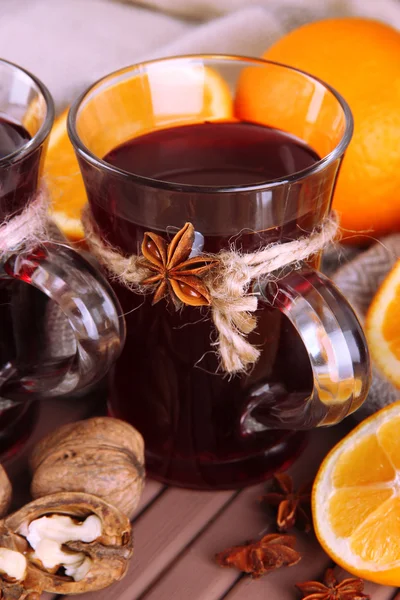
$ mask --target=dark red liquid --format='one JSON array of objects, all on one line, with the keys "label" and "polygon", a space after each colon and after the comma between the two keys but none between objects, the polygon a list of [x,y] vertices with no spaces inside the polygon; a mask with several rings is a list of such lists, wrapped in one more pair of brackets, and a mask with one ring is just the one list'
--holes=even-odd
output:
[{"label": "dark red liquid", "polygon": [[[292,400],[301,403],[312,390],[312,374],[304,347],[288,320],[268,305],[258,311],[258,329],[249,339],[263,350],[261,358],[249,375],[229,377],[218,373],[218,360],[210,343],[216,338],[207,308],[201,311],[185,306],[180,313],[164,301],[152,307],[151,298],[138,296],[119,286],[115,287],[126,315],[128,334],[125,348],[114,369],[111,379],[110,409],[113,415],[126,419],[141,431],[145,438],[147,469],[151,476],[170,483],[201,488],[219,488],[241,486],[266,478],[293,458],[300,450],[304,439],[303,434],[273,429],[261,433],[245,431],[240,420],[257,388],[268,387],[275,403]],[[233,244],[244,252],[254,250],[272,241],[296,237],[318,224],[326,213],[330,198],[330,189],[317,197],[313,188],[321,182],[287,188],[286,196],[262,195],[257,191],[239,194],[233,190],[219,195],[197,191],[182,193],[123,182],[116,178],[102,178],[98,183],[94,177],[87,187],[92,209],[100,230],[109,241],[127,252],[137,252],[145,230],[155,230],[168,238],[188,219],[194,223],[196,231],[204,235],[204,252],[216,252]],[[312,149],[292,136],[270,128],[244,123],[213,123],[172,128],[138,137],[111,151],[105,158],[107,162],[129,172],[166,181],[204,186],[226,186],[254,184],[288,176],[313,165],[319,158]],[[246,230],[254,217],[254,205],[268,225],[258,232]],[[160,231],[159,222],[168,223],[167,233]],[[91,175],[83,163],[82,169],[88,182]]]},{"label": "dark red liquid", "polygon": [[0,118],[0,159],[2,159],[13,153],[17,150],[23,147],[25,143],[29,141],[31,138],[30,134],[19,124],[8,121],[3,118]]},{"label": "dark red liquid", "polygon": [[[19,405],[7,410],[1,410],[3,398],[8,399],[6,373],[10,373],[7,365],[17,365],[29,344],[29,340],[35,338],[35,328],[38,324],[38,316],[41,312],[39,295],[25,285],[5,277],[0,262],[0,455],[4,458],[5,455],[15,451],[29,435],[35,423],[37,407],[28,403]],[[0,118],[0,160],[4,159],[4,163],[0,166],[0,222],[22,211],[30,198],[36,192],[40,165],[41,149],[18,161],[12,160],[12,154],[23,146],[32,136],[21,126]],[[10,162],[6,161],[10,155]]]},{"label": "dark red liquid", "polygon": [[129,172],[164,181],[202,186],[240,186],[259,183],[283,177],[311,166],[319,158],[313,150],[299,140],[278,130],[248,123],[231,123],[208,123],[196,126],[186,126],[167,129],[136,138],[112,150],[105,158],[107,162]]}]

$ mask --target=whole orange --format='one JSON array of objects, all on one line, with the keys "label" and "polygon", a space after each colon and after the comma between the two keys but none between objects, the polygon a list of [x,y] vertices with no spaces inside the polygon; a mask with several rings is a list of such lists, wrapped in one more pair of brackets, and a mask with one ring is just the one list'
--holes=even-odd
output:
[{"label": "whole orange", "polygon": [[[357,18],[339,18],[324,20],[308,24],[293,31],[279,40],[264,54],[264,58],[296,67],[318,77],[332,86],[347,100],[353,113],[354,121],[354,135],[344,158],[333,200],[333,206],[341,215],[341,224],[343,228],[359,232],[366,231],[375,236],[394,231],[400,231],[400,32],[387,25],[373,20]],[[258,83],[257,93],[262,95],[262,88]],[[352,237],[351,231],[346,236]]]}]

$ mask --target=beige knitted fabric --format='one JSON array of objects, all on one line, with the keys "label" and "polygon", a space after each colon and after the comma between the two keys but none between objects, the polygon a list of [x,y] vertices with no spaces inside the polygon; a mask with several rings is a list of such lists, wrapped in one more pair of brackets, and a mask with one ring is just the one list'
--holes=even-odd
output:
[{"label": "beige knitted fabric", "polygon": [[129,0],[133,2],[145,6],[156,8],[161,11],[176,15],[198,19],[207,20],[243,9],[253,5],[263,8],[276,18],[277,23],[287,27],[296,26],[300,23],[330,16],[345,14],[363,15],[369,17],[385,20],[399,26],[400,11],[393,0],[259,0],[255,1],[247,0]]},{"label": "beige knitted fabric", "polygon": [[[377,289],[400,256],[400,233],[382,238],[369,249],[360,253],[337,270],[333,276],[333,279],[343,293],[353,305],[362,323],[372,299]],[[357,420],[361,420],[378,409],[400,398],[400,390],[395,389],[373,365],[373,379],[371,389],[367,401],[354,415]],[[336,251],[336,258],[340,255]]]}]

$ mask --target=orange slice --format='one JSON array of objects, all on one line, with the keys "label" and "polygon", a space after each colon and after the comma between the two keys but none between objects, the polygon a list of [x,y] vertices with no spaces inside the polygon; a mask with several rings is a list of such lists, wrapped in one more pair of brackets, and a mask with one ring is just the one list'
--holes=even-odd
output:
[{"label": "orange slice", "polygon": [[52,216],[56,224],[67,237],[72,240],[80,240],[84,235],[80,218],[81,211],[87,199],[83,181],[73,147],[68,136],[66,127],[68,108],[56,119],[50,137],[44,167],[44,175],[51,199],[51,208]]},{"label": "orange slice", "polygon": [[384,281],[375,296],[371,304],[367,315],[366,324],[366,334],[371,354],[377,365],[383,373],[395,386],[400,388],[400,260],[399,260]]},{"label": "orange slice", "polygon": [[[86,128],[94,138],[83,140],[99,156],[103,156],[114,147],[137,135],[159,128],[193,122],[200,122],[211,119],[227,120],[233,117],[233,103],[229,87],[221,76],[211,68],[200,65],[178,67],[166,73],[161,63],[159,69],[155,71],[146,83],[149,92],[146,96],[141,90],[146,87],[138,76],[131,79],[125,79],[103,93],[101,105],[98,101],[94,110],[89,102],[84,109],[83,116],[91,126]],[[56,119],[50,138],[44,169],[44,173],[51,197],[53,217],[56,223],[68,238],[79,241],[84,235],[80,218],[81,211],[87,199],[85,189],[75,154],[67,133],[66,125],[68,109]],[[156,97],[160,108],[156,119],[152,119],[152,105]],[[170,90],[174,88],[174,97],[162,97],[163,85]],[[163,108],[167,111],[169,117],[163,117]],[[190,110],[184,114],[189,105]]]},{"label": "orange slice", "polygon": [[400,586],[400,402],[396,402],[368,418],[349,434],[330,452],[321,465],[314,484],[312,495],[312,508],[315,532],[322,547],[338,564],[353,574],[380,584]]}]

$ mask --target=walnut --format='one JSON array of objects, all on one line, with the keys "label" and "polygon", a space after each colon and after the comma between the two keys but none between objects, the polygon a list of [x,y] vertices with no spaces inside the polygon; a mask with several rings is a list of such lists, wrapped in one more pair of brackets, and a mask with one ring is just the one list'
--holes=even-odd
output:
[{"label": "walnut", "polygon": [[[49,495],[28,504],[15,513],[5,518],[0,525],[0,589],[5,600],[37,600],[43,591],[59,594],[77,594],[102,589],[121,579],[125,575],[133,549],[131,526],[128,518],[116,508],[98,497],[88,494],[76,492],[68,492]],[[2,570],[1,558],[2,552],[5,557]],[[11,558],[14,567],[9,567]]]},{"label": "walnut", "polygon": [[6,514],[10,505],[11,501],[12,493],[12,487],[9,479],[3,467],[0,464],[0,518]]},{"label": "walnut", "polygon": [[34,573],[30,568],[27,560],[25,554],[29,547],[26,541],[21,537],[5,528],[4,523],[0,522],[0,598],[3,600],[39,600],[41,593],[43,589],[40,580],[40,574]]},{"label": "walnut", "polygon": [[144,445],[142,436],[130,425],[117,419],[106,417],[97,417],[60,427],[40,441],[33,450],[30,461],[33,472],[31,491],[33,498],[39,498],[55,492],[68,491],[79,491],[97,495],[114,505],[131,518],[138,504],[144,484]]}]

